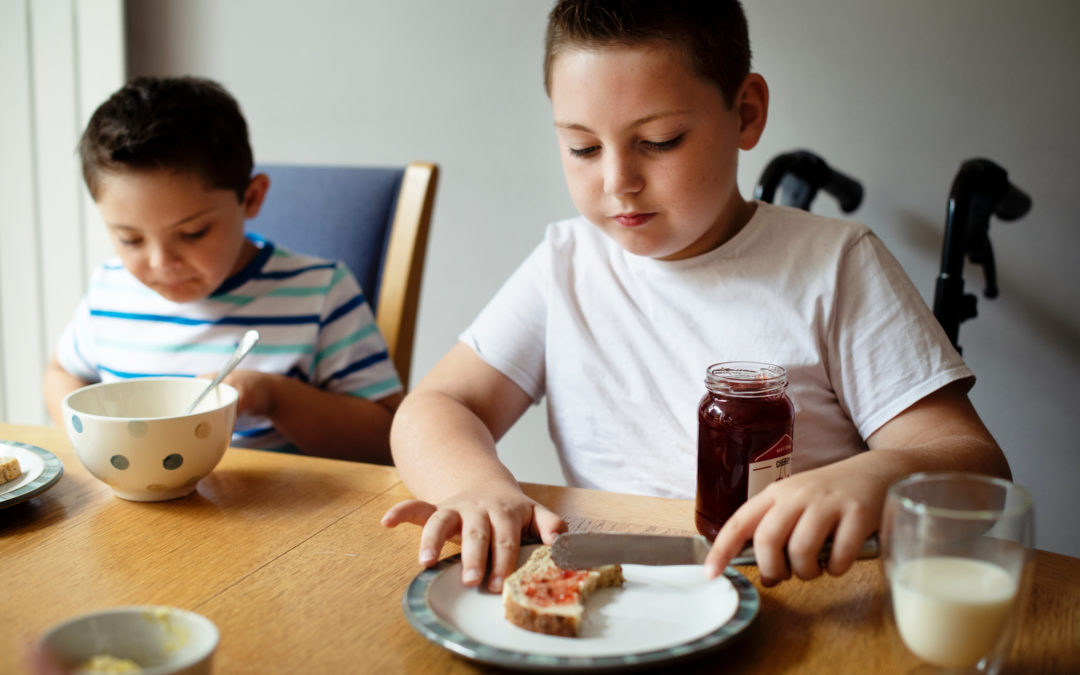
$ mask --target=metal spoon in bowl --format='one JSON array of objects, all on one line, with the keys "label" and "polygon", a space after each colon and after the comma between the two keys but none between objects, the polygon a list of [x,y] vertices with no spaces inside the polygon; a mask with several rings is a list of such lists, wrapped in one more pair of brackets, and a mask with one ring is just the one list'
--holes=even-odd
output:
[{"label": "metal spoon in bowl", "polygon": [[260,336],[257,330],[252,329],[247,331],[241,339],[229,360],[219,373],[191,404],[187,409],[185,414],[191,414],[196,407],[207,394],[212,390],[245,358],[259,340]]}]

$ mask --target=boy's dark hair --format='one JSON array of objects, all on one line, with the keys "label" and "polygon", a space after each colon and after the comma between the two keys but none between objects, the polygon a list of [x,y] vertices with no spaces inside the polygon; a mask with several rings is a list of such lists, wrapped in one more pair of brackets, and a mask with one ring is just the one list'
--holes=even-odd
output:
[{"label": "boy's dark hair", "polygon": [[693,70],[701,77],[716,84],[721,91],[728,106],[733,105],[739,88],[750,71],[751,54],[746,17],[739,0],[559,0],[549,15],[545,44],[544,75],[545,88],[550,96],[553,61],[563,49],[575,47],[633,46],[655,41],[667,41],[683,49]]},{"label": "boy's dark hair", "polygon": [[79,151],[84,179],[92,196],[97,200],[101,174],[126,170],[169,169],[195,173],[203,179],[208,189],[232,189],[242,201],[252,173],[253,159],[245,120],[235,99],[217,83],[207,79],[191,77],[137,77],[116,92],[95,110],[79,142]]}]

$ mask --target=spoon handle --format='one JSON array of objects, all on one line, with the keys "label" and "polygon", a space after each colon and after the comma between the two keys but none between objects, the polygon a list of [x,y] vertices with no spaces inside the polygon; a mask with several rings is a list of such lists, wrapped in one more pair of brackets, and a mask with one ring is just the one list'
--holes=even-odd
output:
[{"label": "spoon handle", "polygon": [[250,330],[245,333],[231,357],[226,364],[211,381],[210,383],[189,406],[185,414],[190,414],[207,394],[217,386],[247,355],[259,340],[260,334],[255,330]]}]

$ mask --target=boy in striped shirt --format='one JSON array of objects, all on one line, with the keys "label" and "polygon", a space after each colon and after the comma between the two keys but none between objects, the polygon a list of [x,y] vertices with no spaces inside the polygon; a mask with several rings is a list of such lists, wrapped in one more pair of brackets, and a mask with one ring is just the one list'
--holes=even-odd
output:
[{"label": "boy in striped shirt", "polygon": [[216,83],[201,78],[137,78],[119,90],[95,111],[79,145],[84,177],[117,253],[97,269],[45,373],[46,402],[52,419],[61,424],[61,402],[68,392],[95,382],[159,375],[206,376],[222,366],[243,332],[256,327],[262,339],[242,365],[224,380],[239,390],[238,417],[232,445],[385,463],[390,462],[388,435],[392,415],[402,397],[402,386],[361,288],[343,263],[290,253],[256,236],[245,236],[244,222],[258,213],[270,184],[265,174],[252,175],[253,159],[245,121],[235,100]]}]

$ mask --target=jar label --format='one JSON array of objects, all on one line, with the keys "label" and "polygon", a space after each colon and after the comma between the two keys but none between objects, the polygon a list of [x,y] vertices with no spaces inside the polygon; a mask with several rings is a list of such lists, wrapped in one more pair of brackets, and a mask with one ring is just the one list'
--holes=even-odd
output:
[{"label": "jar label", "polygon": [[785,434],[767,450],[754,458],[749,465],[749,473],[747,487],[747,499],[752,498],[773,482],[790,476],[791,458],[793,447],[791,435]]}]

